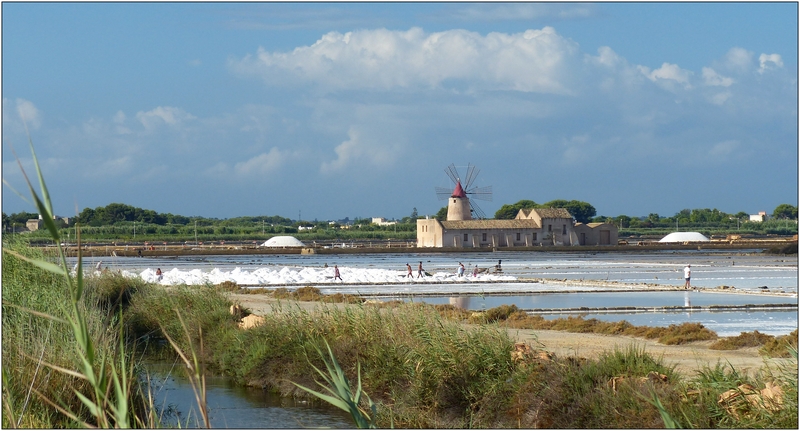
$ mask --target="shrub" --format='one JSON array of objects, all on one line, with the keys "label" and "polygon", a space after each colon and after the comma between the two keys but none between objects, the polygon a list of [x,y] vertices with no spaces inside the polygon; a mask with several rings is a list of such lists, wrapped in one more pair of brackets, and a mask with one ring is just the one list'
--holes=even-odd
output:
[{"label": "shrub", "polygon": [[798,348],[798,330],[796,329],[789,334],[777,337],[774,337],[767,341],[759,351],[760,354],[770,357],[783,358],[787,358],[792,356],[792,351],[797,352]]},{"label": "shrub", "polygon": [[709,349],[718,350],[734,350],[747,347],[760,347],[776,337],[765,334],[762,334],[756,330],[752,332],[743,332],[738,336],[721,338],[711,345],[710,344]]},{"label": "shrub", "polygon": [[223,282],[216,285],[215,286],[216,289],[222,291],[238,292],[238,291],[242,290],[235,281],[223,281]]},{"label": "shrub", "polygon": [[660,343],[668,345],[674,345],[687,343],[697,341],[711,340],[717,338],[717,333],[706,328],[701,323],[696,323],[686,322],[679,325],[671,325],[665,330],[663,335],[658,340]]}]

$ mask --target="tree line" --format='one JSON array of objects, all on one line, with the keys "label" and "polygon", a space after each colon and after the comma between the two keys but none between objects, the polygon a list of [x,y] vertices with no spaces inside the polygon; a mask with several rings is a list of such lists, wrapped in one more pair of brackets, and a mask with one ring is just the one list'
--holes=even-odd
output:
[{"label": "tree line", "polygon": [[[236,235],[296,233],[308,230],[319,233],[339,229],[344,224],[363,233],[372,232],[384,232],[409,233],[415,231],[418,214],[415,207],[410,216],[401,218],[396,224],[387,226],[374,225],[369,218],[344,219],[343,223],[324,221],[296,221],[282,216],[246,216],[222,219],[194,216],[190,217],[168,213],[161,213],[120,203],[113,203],[104,207],[86,208],[68,222],[59,219],[60,228],[68,228],[79,224],[87,229],[100,228],[112,235],[130,231],[136,234],[136,223],[140,223],[138,235],[151,234],[156,235],[197,234],[198,230],[205,235]],[[521,209],[552,208],[566,208],[578,223],[599,222],[613,223],[621,230],[654,229],[696,226],[720,229],[737,229],[746,224],[752,229],[763,230],[770,227],[770,223],[758,225],[749,222],[749,214],[743,211],[733,214],[723,212],[716,209],[684,209],[671,216],[662,216],[656,213],[649,213],[646,217],[616,216],[597,216],[595,207],[584,201],[558,199],[539,204],[532,200],[521,200],[512,204],[504,204],[494,215],[496,219],[514,219]],[[39,218],[37,213],[22,212],[9,215],[1,214],[4,230],[25,226],[27,220]],[[772,223],[784,220],[798,220],[798,207],[788,204],[779,204],[772,213]],[[446,219],[447,207],[442,207],[435,217],[440,220]],[[797,228],[795,224],[783,229],[796,232]]]}]

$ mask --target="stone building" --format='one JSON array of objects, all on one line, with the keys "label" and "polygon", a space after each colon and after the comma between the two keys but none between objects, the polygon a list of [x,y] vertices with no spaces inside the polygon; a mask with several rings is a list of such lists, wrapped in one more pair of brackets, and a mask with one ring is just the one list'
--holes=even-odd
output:
[{"label": "stone building", "polygon": [[522,209],[513,220],[472,220],[468,199],[459,182],[448,202],[447,220],[443,221],[429,218],[417,220],[417,247],[493,248],[502,247],[522,247],[556,245],[617,245],[618,229],[612,224],[602,223],[576,224],[570,213],[565,208]]}]

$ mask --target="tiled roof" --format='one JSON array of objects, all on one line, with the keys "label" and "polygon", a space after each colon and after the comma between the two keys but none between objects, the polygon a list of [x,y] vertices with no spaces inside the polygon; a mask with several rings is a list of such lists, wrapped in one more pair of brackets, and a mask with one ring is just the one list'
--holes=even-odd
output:
[{"label": "tiled roof", "polygon": [[534,220],[526,219],[511,219],[509,220],[470,220],[448,221],[442,221],[441,223],[444,229],[449,230],[466,230],[470,229],[477,230],[502,229],[539,229],[540,227]]},{"label": "tiled roof", "polygon": [[564,208],[538,208],[534,210],[539,214],[542,219],[548,218],[552,219],[557,218],[572,218],[571,214]]},{"label": "tiled roof", "polygon": [[529,217],[530,214],[533,209],[527,208],[522,208],[520,211],[525,217]]}]

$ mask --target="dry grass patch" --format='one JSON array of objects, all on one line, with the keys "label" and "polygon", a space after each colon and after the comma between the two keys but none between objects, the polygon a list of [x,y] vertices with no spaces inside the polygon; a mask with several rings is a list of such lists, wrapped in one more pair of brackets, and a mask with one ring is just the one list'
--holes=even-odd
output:
[{"label": "dry grass patch", "polygon": [[794,330],[790,334],[773,338],[767,341],[759,351],[760,354],[771,357],[782,358],[792,357],[792,351],[796,355],[798,348],[798,330]]},{"label": "dry grass patch", "polygon": [[[576,333],[589,333],[611,335],[620,335],[650,339],[655,339],[660,343],[670,345],[683,344],[696,341],[712,340],[717,338],[717,334],[698,323],[686,323],[664,327],[635,326],[624,320],[615,322],[609,322],[596,319],[586,319],[581,316],[552,319],[546,319],[540,315],[529,315],[513,306],[504,305],[471,315],[467,318],[469,323],[479,323],[500,322],[509,327],[520,329],[545,330],[555,330]],[[444,308],[442,316],[458,316],[455,312]]]},{"label": "dry grass patch", "polygon": [[757,330],[752,332],[743,332],[738,336],[721,338],[711,345],[710,344],[709,349],[716,350],[734,350],[749,347],[760,347],[776,337],[769,335],[760,333]]}]

